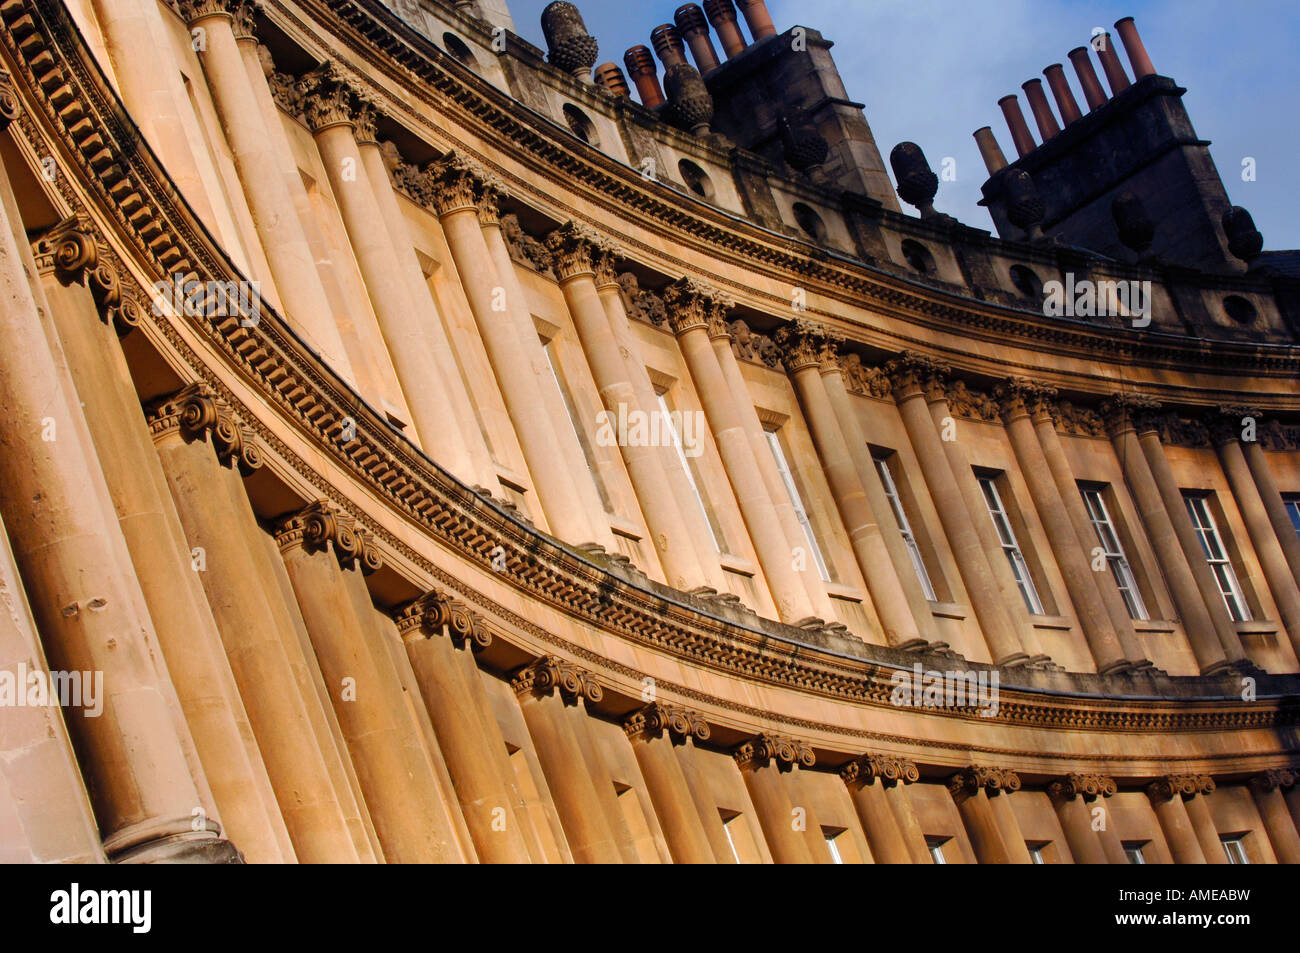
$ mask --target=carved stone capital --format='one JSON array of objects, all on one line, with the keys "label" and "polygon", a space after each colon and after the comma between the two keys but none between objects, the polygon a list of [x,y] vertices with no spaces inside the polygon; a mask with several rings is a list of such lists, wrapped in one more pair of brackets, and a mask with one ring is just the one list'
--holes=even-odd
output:
[{"label": "carved stone capital", "polygon": [[337,67],[331,62],[327,62],[305,74],[297,81],[296,86],[304,120],[314,135],[337,125],[346,125],[355,128],[362,100],[354,88],[345,80]]},{"label": "carved stone capital", "polygon": [[576,704],[579,698],[598,703],[603,696],[603,690],[590,673],[569,662],[554,656],[545,656],[516,671],[511,680],[512,686],[518,696],[525,697],[530,695],[539,697],[558,692],[565,704]]},{"label": "carved stone capital", "polygon": [[4,70],[0,69],[0,133],[8,128],[9,124],[17,118],[21,112],[21,104],[18,98],[9,73]]},{"label": "carved stone capital", "polygon": [[1021,781],[1017,773],[1008,769],[971,765],[951,776],[948,781],[949,792],[958,804],[984,790],[988,796],[995,796],[1000,793],[1014,793],[1020,789]]},{"label": "carved stone capital", "polygon": [[73,216],[53,226],[32,244],[31,248],[38,273],[43,275],[52,274],[64,285],[84,285],[91,293],[101,318],[113,325],[120,336],[124,336],[140,324],[143,314],[143,306],[132,290],[124,289],[116,268],[105,259],[89,221],[79,216]]},{"label": "carved stone capital", "polygon": [[230,407],[205,384],[193,383],[170,396],[154,402],[145,412],[153,439],[157,442],[170,433],[178,432],[188,441],[209,439],[221,463],[247,474],[261,467],[263,461],[252,432],[238,421]]},{"label": "carved stone capital", "polygon": [[928,400],[946,399],[945,382],[951,374],[951,366],[928,356],[908,351],[887,362],[883,369],[890,379],[896,400],[900,400],[920,394]]},{"label": "carved stone capital", "polygon": [[1260,794],[1265,794],[1294,786],[1300,778],[1300,774],[1295,769],[1287,768],[1280,768],[1276,769],[1269,769],[1253,776],[1249,780],[1250,789]]},{"label": "carved stone capital", "polygon": [[1162,803],[1172,799],[1176,794],[1186,801],[1199,794],[1212,794],[1216,787],[1215,782],[1207,775],[1170,775],[1152,781],[1146,788],[1146,793],[1153,803]]},{"label": "carved stone capital", "polygon": [[491,644],[492,636],[468,606],[435,589],[397,610],[394,615],[398,630],[404,642],[439,634],[448,636],[458,647],[467,645],[474,651],[479,651]]},{"label": "carved stone capital", "polygon": [[454,150],[443,157],[430,163],[425,169],[426,181],[414,197],[442,217],[458,211],[470,209],[478,212],[481,205],[488,204],[494,205],[497,201],[496,191],[492,187],[486,169]]},{"label": "carved stone capital", "polygon": [[382,566],[382,559],[369,534],[357,528],[355,518],[323,500],[318,500],[279,522],[276,528],[276,540],[283,551],[298,545],[309,552],[331,551],[344,569],[359,565],[364,572],[373,572]]},{"label": "carved stone capital", "polygon": [[662,295],[668,318],[674,333],[680,335],[693,328],[702,327],[712,336],[720,323],[725,334],[725,315],[733,306],[733,302],[712,286],[691,277],[684,277],[674,282],[665,289]]},{"label": "carved stone capital", "polygon": [[778,329],[773,337],[781,353],[786,370],[791,374],[806,368],[813,367],[823,370],[838,369],[838,349],[844,340],[842,336],[815,322],[800,318]]},{"label": "carved stone capital", "polygon": [[915,763],[907,759],[884,755],[867,753],[843,766],[840,770],[841,778],[852,788],[857,786],[870,785],[879,780],[883,787],[890,787],[899,783],[910,784],[919,780],[919,771]]},{"label": "carved stone capital", "polygon": [[1248,429],[1253,436],[1257,431],[1263,415],[1262,411],[1254,407],[1225,405],[1205,413],[1202,421],[1207,431],[1210,440],[1216,447],[1242,440]]},{"label": "carved stone capital", "polygon": [[690,736],[702,741],[707,740],[710,735],[709,725],[698,713],[686,708],[656,701],[627,715],[623,722],[624,729],[631,740],[646,740],[659,737],[667,732],[673,740],[683,742]]},{"label": "carved stone capital", "polygon": [[251,6],[250,0],[179,0],[179,12],[188,25],[192,25],[199,20],[209,17],[220,16],[235,20],[237,15],[238,8]]},{"label": "carved stone capital", "polygon": [[1002,417],[1008,423],[1021,416],[1040,417],[1051,416],[1051,402],[1057,395],[1057,389],[1026,378],[1017,377],[998,383],[994,389]]},{"label": "carved stone capital", "polygon": [[1160,401],[1146,395],[1127,393],[1119,393],[1105,400],[1101,406],[1101,414],[1108,430],[1113,436],[1130,429],[1136,429],[1139,433],[1159,429],[1158,412],[1161,406]]},{"label": "carved stone capital", "polygon": [[358,102],[354,117],[354,135],[358,145],[379,145],[377,126],[378,111],[374,104],[361,98]]},{"label": "carved stone capital", "polygon": [[559,226],[547,235],[546,242],[556,276],[561,283],[583,275],[589,276],[594,280],[601,276],[603,284],[611,284],[616,282],[613,264],[616,253],[613,244],[594,231],[576,222],[570,221]]},{"label": "carved stone capital", "polygon": [[738,765],[743,769],[755,770],[772,764],[782,771],[789,771],[797,764],[811,768],[815,763],[815,755],[810,746],[801,741],[785,737],[762,733],[737,746],[732,753]]},{"label": "carved stone capital", "polygon": [[1114,795],[1118,790],[1116,782],[1111,778],[1097,774],[1086,774],[1070,773],[1049,783],[1046,791],[1053,800],[1071,801],[1077,796],[1090,803],[1100,797],[1106,798]]}]

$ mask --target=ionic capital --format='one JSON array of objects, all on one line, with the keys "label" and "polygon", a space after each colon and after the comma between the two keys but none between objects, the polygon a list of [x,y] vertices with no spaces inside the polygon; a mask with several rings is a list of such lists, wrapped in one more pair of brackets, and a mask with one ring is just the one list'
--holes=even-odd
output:
[{"label": "ionic capital", "polygon": [[31,245],[37,272],[42,275],[53,274],[62,285],[84,285],[91,293],[101,318],[113,325],[120,336],[124,336],[141,323],[143,307],[134,293],[123,286],[116,268],[105,260],[89,221],[83,217],[73,216],[53,226]]},{"label": "ionic capital", "polygon": [[690,736],[702,741],[709,739],[710,733],[709,725],[698,713],[686,708],[656,701],[627,715],[623,722],[624,729],[630,739],[643,741],[662,736],[666,732],[676,741],[684,742]]},{"label": "ionic capital", "polygon": [[787,371],[792,374],[800,370],[811,367],[826,371],[838,368],[838,350],[844,337],[815,322],[800,318],[790,324],[777,329],[773,337],[780,350],[782,359]]},{"label": "ionic capital", "polygon": [[796,764],[811,768],[815,763],[815,755],[811,747],[804,742],[781,736],[760,733],[760,734],[734,748],[732,754],[738,765],[743,769],[756,770],[771,764],[781,771],[791,770]]},{"label": "ionic capital", "polygon": [[0,68],[0,132],[5,131],[11,122],[15,120],[21,112],[21,105],[11,80],[10,73]]},{"label": "ionic capital", "polygon": [[1170,775],[1152,781],[1146,788],[1146,792],[1151,801],[1157,804],[1171,800],[1176,795],[1185,800],[1189,800],[1199,794],[1209,794],[1214,792],[1216,785],[1212,778],[1207,775]]},{"label": "ionic capital", "polygon": [[229,467],[237,467],[245,475],[261,467],[263,462],[252,431],[242,425],[235,416],[232,409],[205,384],[193,383],[172,395],[154,402],[145,413],[155,443],[172,433],[180,433],[186,441],[209,439],[220,462]]},{"label": "ionic capital", "polygon": [[393,616],[404,643],[438,634],[447,635],[458,647],[467,645],[474,651],[479,651],[491,644],[492,636],[468,606],[435,589],[397,610]]},{"label": "ionic capital", "polygon": [[734,303],[711,285],[689,276],[677,280],[663,290],[662,295],[668,314],[670,324],[675,334],[680,335],[693,328],[704,328],[712,337],[727,334],[725,316]]},{"label": "ionic capital", "polygon": [[971,765],[951,776],[948,781],[948,789],[955,801],[959,804],[983,790],[991,797],[1004,792],[1008,794],[1014,793],[1020,789],[1021,781],[1017,773],[1008,769]]},{"label": "ionic capital", "polygon": [[883,369],[890,379],[896,401],[922,394],[929,401],[946,400],[946,380],[951,374],[951,366],[946,363],[915,352],[907,351],[887,362]]},{"label": "ionic capital", "polygon": [[326,501],[318,500],[277,523],[275,539],[283,552],[299,546],[309,552],[332,552],[344,569],[357,565],[365,572],[373,572],[382,566],[382,559],[369,534],[357,528],[355,518]]},{"label": "ionic capital", "polygon": [[1099,797],[1112,797],[1118,790],[1116,782],[1111,778],[1097,774],[1085,774],[1071,773],[1052,781],[1047,788],[1048,796],[1054,800],[1071,801],[1077,796],[1088,802],[1094,801]]},{"label": "ionic capital", "polygon": [[884,787],[891,787],[899,783],[910,784],[919,780],[919,771],[915,763],[907,759],[884,755],[867,753],[843,766],[840,771],[841,777],[850,788],[866,785],[871,785],[878,779]]},{"label": "ionic capital", "polygon": [[1250,789],[1258,794],[1265,794],[1294,786],[1300,778],[1300,773],[1290,768],[1280,768],[1278,769],[1269,769],[1253,776],[1249,780]]},{"label": "ionic capital", "polygon": [[565,704],[576,704],[579,699],[585,699],[591,702],[599,702],[603,696],[603,690],[590,673],[569,662],[554,656],[545,656],[518,670],[511,679],[512,686],[519,697],[541,697],[558,692]]}]

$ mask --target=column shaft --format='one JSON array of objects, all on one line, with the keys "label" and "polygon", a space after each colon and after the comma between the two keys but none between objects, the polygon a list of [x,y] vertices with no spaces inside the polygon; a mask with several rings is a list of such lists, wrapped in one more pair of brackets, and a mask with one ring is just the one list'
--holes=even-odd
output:
[{"label": "column shaft", "polygon": [[1080,796],[1066,797],[1052,797],[1053,805],[1076,864],[1105,864],[1109,862],[1101,841],[1097,834],[1092,829],[1090,812],[1084,799]]},{"label": "column shaft", "polygon": [[982,864],[1007,864],[1016,862],[1012,855],[994,815],[992,807],[983,789],[958,800],[958,809],[978,862]]},{"label": "column shaft", "polygon": [[1203,794],[1198,794],[1193,797],[1184,799],[1185,808],[1196,838],[1208,864],[1228,864],[1229,862]]},{"label": "column shaft", "polygon": [[856,812],[868,841],[875,863],[880,864],[910,864],[913,859],[881,782],[850,784],[850,791]]},{"label": "column shaft", "polygon": [[1278,862],[1282,864],[1300,864],[1300,834],[1292,817],[1281,789],[1275,785],[1266,787],[1251,783],[1251,791],[1265,830]]},{"label": "column shaft", "polygon": [[674,863],[707,864],[715,862],[713,850],[681,767],[672,749],[674,743],[667,734],[633,741],[633,748]]},{"label": "column shaft", "polygon": [[677,748],[674,753],[682,770],[691,798],[708,839],[709,845],[715,862],[721,864],[734,864],[738,862],[732,848],[720,813],[712,795],[709,785],[697,760],[700,756],[690,739]]},{"label": "column shaft", "polygon": [[[1161,800],[1152,804],[1174,862],[1178,864],[1206,864],[1207,860],[1181,797],[1177,795],[1171,798]],[[1223,852],[1220,846],[1219,853]]]},{"label": "column shaft", "polygon": [[990,808],[1007,847],[1011,862],[1021,864],[1032,864],[1032,859],[1010,802],[1011,793],[1003,792],[989,799]]},{"label": "column shaft", "polygon": [[741,767],[743,779],[758,817],[759,823],[776,864],[807,864],[815,862],[804,834],[794,829],[793,805],[778,769],[774,766]]},{"label": "column shaft", "polygon": [[1267,455],[1257,440],[1243,445],[1243,453],[1273,528],[1296,580],[1300,585],[1300,535],[1296,531],[1283,503],[1274,475],[1268,464]]},{"label": "column shaft", "polygon": [[909,793],[903,783],[885,789],[885,798],[892,810],[911,858],[913,864],[929,864],[933,862],[926,840]]}]

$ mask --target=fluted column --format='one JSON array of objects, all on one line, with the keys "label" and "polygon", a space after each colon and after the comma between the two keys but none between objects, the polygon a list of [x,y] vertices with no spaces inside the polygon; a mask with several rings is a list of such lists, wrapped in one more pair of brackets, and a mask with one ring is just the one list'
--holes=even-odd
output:
[{"label": "fluted column", "polygon": [[149,418],[155,445],[188,542],[203,556],[203,570],[199,575],[297,858],[304,863],[354,863],[359,859],[340,804],[282,638],[290,638],[270,602],[278,597],[269,580],[248,581],[248,532],[261,533],[240,481],[238,469],[251,471],[262,465],[259,451],[225,405],[203,385],[192,385],[154,406]]},{"label": "fluted column", "polygon": [[510,315],[509,291],[498,271],[479,220],[480,205],[494,215],[497,191],[488,185],[486,173],[455,152],[430,166],[427,199],[439,216],[458,273],[526,461],[539,501],[554,534],[572,545],[598,545],[609,532],[593,526],[567,462],[557,428],[564,423],[551,415],[529,348],[541,348],[535,330],[523,332]]},{"label": "fluted column", "polygon": [[72,221],[55,228],[36,243],[36,263],[68,366],[80,394],[93,398],[82,402],[90,433],[157,636],[223,826],[251,863],[293,861],[293,851],[260,756],[251,740],[251,730],[175,509],[118,338],[132,330],[142,307],[120,284],[119,276],[100,257],[95,238]]},{"label": "fluted column", "polygon": [[[1037,400],[1031,407],[1031,415],[1040,446],[1066,511],[1073,526],[1078,544],[1085,554],[1090,554],[1098,544],[1098,537],[1089,517],[1077,482],[1056,427],[1053,404],[1047,400]],[[1152,662],[1147,658],[1138,638],[1128,608],[1117,586],[1110,580],[1094,579],[1127,661],[1133,671],[1152,667]]]},{"label": "fluted column", "polygon": [[1075,863],[1090,864],[1126,863],[1121,842],[1109,823],[1109,818],[1103,818],[1103,828],[1094,828],[1092,813],[1087,805],[1100,797],[1111,797],[1118,789],[1113,779],[1097,775],[1070,774],[1049,783],[1047,792],[1059,820]]},{"label": "fluted column", "polygon": [[377,566],[377,556],[346,515],[318,501],[280,523],[277,541],[379,838],[389,862],[447,862],[463,860],[453,834],[435,802],[437,786],[430,771],[416,772],[406,756],[398,718],[405,714],[399,686],[386,677],[372,654],[375,647],[349,596],[340,563]]},{"label": "fluted column", "polygon": [[576,863],[622,864],[622,856],[590,774],[578,739],[564,709],[567,704],[576,704],[580,697],[598,701],[604,692],[587,673],[557,657],[541,658],[517,672],[512,679],[528,730]]},{"label": "fluted column", "polygon": [[[1300,655],[1300,587],[1270,521],[1262,495],[1243,453],[1242,445],[1253,441],[1241,441],[1243,420],[1258,421],[1262,413],[1245,408],[1225,407],[1208,419],[1209,430],[1222,467],[1287,633],[1294,648]],[[1291,538],[1300,539],[1292,529]]]},{"label": "fluted column", "polygon": [[878,864],[905,864],[914,862],[903,832],[885,792],[886,781],[897,782],[908,770],[916,772],[915,766],[896,758],[871,754],[867,754],[850,762],[841,769],[840,774],[848,788],[858,817],[863,827],[874,861]]},{"label": "fluted column", "polygon": [[1060,569],[1097,671],[1104,674],[1127,670],[1130,666],[1098,587],[1098,580],[1076,534],[1031,420],[1031,414],[1056,394],[1055,390],[1022,378],[1015,378],[1000,384],[998,390],[1003,420],[1018,463]]},{"label": "fluted column", "polygon": [[709,725],[695,712],[661,702],[654,702],[624,718],[623,726],[630,740],[674,863],[713,863],[715,859],[706,831],[696,807],[684,773],[673,751],[675,737],[684,741],[689,735],[706,741],[710,733]]},{"label": "fluted column", "polygon": [[1279,863],[1286,864],[1300,864],[1300,833],[1287,805],[1283,790],[1296,788],[1297,775],[1295,771],[1288,769],[1271,769],[1251,777],[1249,786],[1269,840]]},{"label": "fluted column", "polygon": [[[1194,799],[1201,787],[1201,780],[1193,776],[1168,776],[1157,780],[1148,785],[1146,792],[1154,810],[1174,862],[1180,864],[1196,864],[1215,863],[1220,856],[1226,862],[1222,845],[1216,842],[1208,856],[1205,850],[1200,833],[1195,826],[1185,802]],[[1213,790],[1213,782],[1205,778],[1209,785]]]},{"label": "fluted column", "polygon": [[[563,295],[606,411],[614,420],[650,419],[658,415],[658,406],[643,407],[635,392],[596,286],[597,268],[612,273],[613,247],[583,227],[569,222],[547,236]],[[649,439],[637,440],[631,435],[616,434],[617,441],[668,583],[678,589],[687,590],[706,584],[706,579],[657,454]]]},{"label": "fluted column", "polygon": [[1241,449],[1256,485],[1271,524],[1296,580],[1300,585],[1300,534],[1297,533],[1281,497],[1280,492],[1264,451],[1258,440],[1244,443]]},{"label": "fluted column", "polygon": [[1103,409],[1111,439],[1130,491],[1139,508],[1144,526],[1150,539],[1196,660],[1203,674],[1213,674],[1230,667],[1229,661],[1179,538],[1136,432],[1135,416],[1146,413],[1158,405],[1153,400],[1132,395],[1122,395],[1110,400]]},{"label": "fluted column", "polygon": [[978,862],[982,864],[1006,864],[1018,862],[1011,851],[996,817],[986,791],[989,786],[996,788],[1001,782],[1001,770],[971,766],[953,775],[948,781],[948,789],[957,807]]},{"label": "fluted column", "polygon": [[109,857],[149,861],[186,853],[198,858],[225,859],[235,854],[213,821],[195,824],[194,809],[203,805],[154,658],[160,653],[137,578],[121,556],[127,553],[100,464],[88,441],[85,417],[63,386],[64,376],[47,340],[28,274],[34,275],[29,251],[16,240],[23,233],[8,180],[0,173],[0,404],[7,409],[0,417],[0,508],[51,669],[102,674],[102,712],[95,718],[73,710],[68,723]]},{"label": "fluted column", "polygon": [[810,767],[815,763],[815,755],[806,744],[790,739],[761,734],[735,748],[733,754],[757,814],[759,823],[775,862],[806,864],[816,862],[804,833],[795,829],[794,807],[781,775],[800,764]]},{"label": "fluted column", "polygon": [[785,367],[794,384],[817,449],[822,466],[889,645],[913,648],[926,643],[893,562],[846,440],[840,427],[822,374],[838,375],[837,337],[824,328],[803,320],[778,330],[777,342],[782,348]]},{"label": "fluted column", "polygon": [[974,612],[994,663],[1001,665],[1024,664],[1028,659],[1003,599],[974,522],[982,515],[981,510],[968,507],[949,462],[926,401],[926,388],[942,391],[941,378],[949,372],[947,366],[918,355],[906,354],[887,366],[899,412],[958,565]]},{"label": "fluted column", "polygon": [[471,681],[457,657],[458,653],[480,649],[491,643],[491,636],[465,607],[432,592],[399,612],[397,621],[458,800],[480,859],[486,863],[526,863],[530,858],[498,760],[505,753],[504,743],[494,747],[481,722],[481,707],[473,694],[483,691],[481,685]]},{"label": "fluted column", "polygon": [[278,168],[271,142],[245,69],[232,26],[234,14],[247,15],[247,0],[187,0],[181,5],[191,30],[201,29],[206,42],[198,53],[267,259],[271,269],[287,321],[300,331],[339,375],[351,381],[354,374],[330,305],[321,285],[309,244],[290,195],[282,186],[279,176],[267,172]]},{"label": "fluted column", "polygon": [[721,321],[729,304],[714,290],[690,278],[683,278],[667,288],[664,296],[670,320],[730,482],[761,567],[782,621],[807,624],[816,619],[807,592],[793,567],[793,552],[782,530],[735,403],[710,342],[709,323]]}]

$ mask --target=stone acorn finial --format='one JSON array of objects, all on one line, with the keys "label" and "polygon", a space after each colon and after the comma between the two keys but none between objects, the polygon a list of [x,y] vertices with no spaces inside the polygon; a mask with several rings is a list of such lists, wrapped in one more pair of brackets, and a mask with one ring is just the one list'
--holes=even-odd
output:
[{"label": "stone acorn finial", "polygon": [[1031,176],[1022,169],[1014,169],[1005,174],[1004,187],[1007,196],[1006,207],[1008,218],[1012,224],[1026,232],[1026,239],[1031,242],[1043,241],[1043,235],[1041,224],[1045,214],[1045,205]]},{"label": "stone acorn finial", "polygon": [[1263,248],[1263,237],[1256,227],[1249,211],[1239,206],[1233,206],[1222,215],[1221,223],[1228,240],[1229,251],[1237,258],[1248,263],[1260,254]]},{"label": "stone acorn finial", "polygon": [[918,209],[922,218],[929,218],[935,215],[933,203],[938,187],[938,178],[932,170],[921,148],[913,142],[905,141],[896,145],[890,152],[890,162],[898,183],[897,193],[904,201]]},{"label": "stone acorn finial", "polygon": [[783,152],[786,162],[798,172],[805,173],[810,169],[825,162],[829,154],[829,146],[826,140],[814,131],[802,128],[796,129],[783,115],[779,122],[783,146]]},{"label": "stone acorn finial", "polygon": [[591,70],[597,61],[598,45],[596,39],[589,34],[579,11],[574,5],[563,0],[555,0],[544,9],[541,15],[541,23],[548,50],[548,61],[571,73],[581,81],[591,82]]},{"label": "stone acorn finial", "polygon": [[682,62],[668,67],[664,77],[668,99],[678,119],[696,135],[701,136],[708,134],[714,111],[713,101],[698,71],[688,63]]},{"label": "stone acorn finial", "polygon": [[1119,239],[1128,248],[1133,251],[1141,258],[1147,255],[1155,235],[1155,224],[1149,216],[1141,199],[1134,194],[1126,191],[1115,197],[1111,204],[1111,213],[1116,225]]}]

